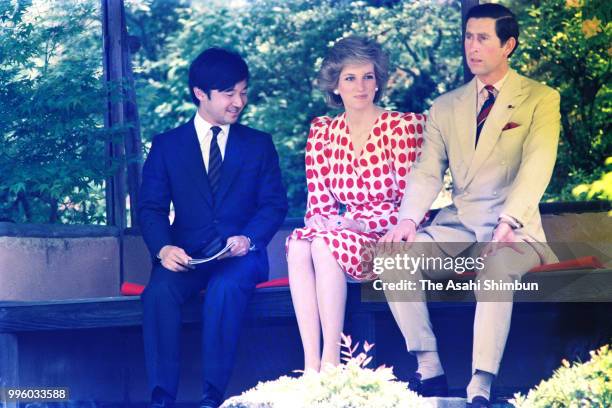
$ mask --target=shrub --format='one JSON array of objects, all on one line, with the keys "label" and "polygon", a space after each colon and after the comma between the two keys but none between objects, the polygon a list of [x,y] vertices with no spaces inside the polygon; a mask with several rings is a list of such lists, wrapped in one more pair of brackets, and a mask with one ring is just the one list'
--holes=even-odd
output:
[{"label": "shrub", "polygon": [[591,360],[587,362],[570,364],[567,360],[563,360],[562,366],[556,370],[551,378],[540,383],[525,396],[520,394],[515,395],[515,399],[510,402],[519,408],[555,408],[568,407],[603,408],[612,406],[612,352],[608,344],[598,350],[591,352]]}]

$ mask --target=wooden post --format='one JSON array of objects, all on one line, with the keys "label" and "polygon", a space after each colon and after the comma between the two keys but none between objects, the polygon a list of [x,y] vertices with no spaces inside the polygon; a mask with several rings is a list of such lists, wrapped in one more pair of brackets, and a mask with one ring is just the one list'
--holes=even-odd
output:
[{"label": "wooden post", "polygon": [[[10,333],[0,333],[0,388],[19,387],[18,364],[19,357],[18,354],[18,350],[17,335]],[[6,402],[0,394],[0,406],[8,408],[17,408],[17,402]]]},{"label": "wooden post", "polygon": [[107,178],[106,189],[106,204],[107,224],[117,226],[119,230],[120,262],[119,281],[124,282],[123,257],[123,238],[124,230],[128,226],[126,210],[126,191],[130,196],[130,226],[138,225],[137,214],[138,191],[140,183],[142,167],[142,151],[139,120],[134,88],[124,4],[123,0],[101,0],[102,18],[103,23],[104,73],[106,83],[109,87],[105,120],[105,127],[109,129],[119,125],[123,128],[123,140],[112,139],[107,142],[106,155],[108,166],[118,162],[119,166],[112,176]]},{"label": "wooden post", "polygon": [[[102,0],[103,43],[104,53],[103,59],[105,81],[107,85],[111,87],[108,94],[107,103],[107,111],[105,117],[105,127],[108,129],[124,123],[123,111],[120,98],[117,98],[116,86],[121,83],[122,76],[121,27],[121,16],[122,0]],[[118,143],[114,140],[108,140],[106,148],[106,155],[109,168],[114,160],[120,160],[120,166],[113,175],[108,177],[106,185],[106,204],[107,224],[117,226],[122,230],[126,227],[125,210],[125,168],[122,162],[125,157],[123,143]]]},{"label": "wooden post", "polygon": [[465,53],[463,49],[463,39],[465,35],[466,21],[466,16],[469,10],[473,7],[479,4],[479,0],[461,0],[462,27],[462,42],[461,40],[462,48],[462,56],[464,75],[464,83],[468,82],[474,77],[470,70],[467,64]]},{"label": "wooden post", "polygon": [[137,225],[137,216],[136,211],[138,191],[141,176],[142,152],[139,121],[135,95],[123,0],[101,0],[102,10],[104,54],[104,72],[106,83],[115,91],[109,92],[105,120],[105,127],[122,126],[126,128],[123,134],[123,141],[112,140],[108,142],[106,150],[109,166],[114,161],[119,161],[120,165],[117,171],[107,179],[106,193],[107,215],[107,224],[118,226],[122,232],[127,225],[125,199],[127,191],[130,198],[130,217],[132,226]]}]

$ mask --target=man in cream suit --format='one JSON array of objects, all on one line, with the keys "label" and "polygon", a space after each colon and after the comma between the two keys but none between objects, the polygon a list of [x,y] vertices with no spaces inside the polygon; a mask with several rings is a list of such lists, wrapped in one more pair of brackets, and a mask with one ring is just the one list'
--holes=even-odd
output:
[{"label": "man in cream suit", "polygon": [[[492,279],[510,282],[519,278],[532,267],[555,260],[554,254],[544,245],[545,239],[538,207],[539,202],[549,182],[555,162],[560,128],[559,95],[555,90],[520,75],[509,68],[508,60],[518,45],[518,24],[511,11],[499,4],[483,4],[473,8],[468,12],[464,46],[468,64],[475,78],[467,84],[436,99],[429,113],[423,150],[420,160],[411,170],[400,210],[400,223],[382,238],[381,242],[420,242],[418,256],[426,249],[426,256],[486,255],[483,269],[478,272],[478,279]],[[500,364],[510,324],[512,309],[511,295],[499,302],[484,301],[486,294],[477,292],[472,367],[472,377],[467,389],[468,407],[489,407],[491,384]],[[393,314],[405,338],[408,350],[417,356],[418,372],[409,387],[427,396],[447,394],[446,378],[438,356],[436,343],[423,295],[419,301],[396,301],[387,293]],[[443,176],[448,167],[453,177],[452,205],[441,210],[429,226],[417,231],[417,226],[443,186]],[[418,270],[416,276],[441,277],[438,271]],[[382,274],[381,279],[395,280],[397,276]],[[488,242],[485,249],[474,244]],[[412,245],[411,251],[415,251],[418,245]]]}]

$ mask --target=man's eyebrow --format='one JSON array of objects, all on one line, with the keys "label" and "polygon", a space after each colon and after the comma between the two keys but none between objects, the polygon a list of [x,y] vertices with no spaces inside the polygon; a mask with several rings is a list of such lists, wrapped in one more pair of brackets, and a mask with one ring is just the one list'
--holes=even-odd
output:
[{"label": "man's eyebrow", "polygon": [[[234,92],[237,90],[233,87],[231,87],[221,90],[218,91],[220,92]],[[246,86],[240,91],[248,90],[248,86]]]}]

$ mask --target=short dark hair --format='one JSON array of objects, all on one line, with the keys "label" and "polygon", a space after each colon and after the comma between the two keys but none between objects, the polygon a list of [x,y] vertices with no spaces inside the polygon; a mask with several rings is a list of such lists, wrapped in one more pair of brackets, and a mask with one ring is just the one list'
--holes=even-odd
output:
[{"label": "short dark hair", "polygon": [[199,54],[191,64],[189,70],[189,90],[193,101],[196,106],[199,106],[199,101],[196,97],[193,88],[196,87],[200,89],[210,97],[210,90],[224,90],[232,88],[237,83],[249,79],[249,72],[247,64],[241,56],[235,52],[220,48],[209,48]]},{"label": "short dark hair", "polygon": [[378,43],[365,37],[353,36],[338,40],[329,51],[323,62],[318,74],[317,83],[318,88],[324,93],[326,103],[333,108],[339,108],[343,107],[342,98],[338,95],[334,94],[334,90],[337,89],[340,73],[347,64],[368,62],[373,64],[378,89],[374,98],[374,102],[378,102],[384,93],[389,76],[388,71],[388,57]]},{"label": "short dark hair", "polygon": [[519,26],[516,17],[512,11],[502,5],[496,4],[488,3],[472,7],[468,12],[466,16],[466,23],[471,18],[493,18],[495,21],[495,26],[496,34],[501,41],[501,45],[505,44],[510,37],[514,37],[516,41],[516,45],[509,55],[509,58],[519,46]]}]

